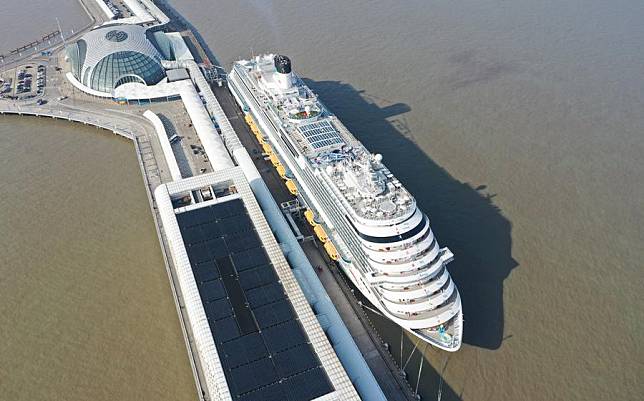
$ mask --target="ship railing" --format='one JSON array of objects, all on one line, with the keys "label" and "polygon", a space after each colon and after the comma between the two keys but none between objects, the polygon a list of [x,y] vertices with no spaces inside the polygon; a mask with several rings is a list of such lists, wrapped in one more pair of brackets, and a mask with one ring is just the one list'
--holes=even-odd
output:
[{"label": "ship railing", "polygon": [[444,249],[437,253],[436,257],[427,263],[423,263],[420,267],[405,271],[401,273],[399,272],[390,273],[382,270],[387,269],[387,266],[380,263],[373,262],[371,266],[378,266],[378,268],[373,267],[377,272],[373,276],[381,279],[388,278],[392,283],[403,282],[405,278],[412,278],[417,275],[418,280],[426,279],[433,276],[441,267],[436,268],[437,264],[443,265],[447,263],[445,256]]},{"label": "ship railing", "polygon": [[[440,292],[445,293],[450,287],[454,285],[450,277],[447,277],[444,283],[437,289],[428,294],[423,295],[415,298],[403,299],[391,299],[383,292],[379,290],[380,295],[388,302],[398,305],[407,305],[420,304],[424,302],[435,300],[439,302],[439,297],[438,293]],[[438,306],[444,302],[444,299],[437,305]]]},{"label": "ship railing", "polygon": [[441,277],[446,269],[445,265],[442,265],[440,269],[433,275],[431,275],[427,278],[425,280],[421,280],[414,283],[405,285],[401,289],[399,284],[390,283],[384,282],[379,284],[381,291],[396,293],[400,293],[416,291],[421,288],[427,286]]},{"label": "ship railing", "polygon": [[[430,243],[427,248],[415,254],[409,255],[395,259],[391,259],[383,261],[379,261],[375,260],[370,257],[369,258],[373,263],[377,263],[379,265],[385,265],[393,267],[397,265],[402,265],[412,261],[417,260],[422,258],[428,254],[433,251],[436,245],[436,237]],[[441,253],[439,252],[434,260],[430,264],[437,258],[441,257]]]},{"label": "ship railing", "polygon": [[[389,310],[389,313],[399,318],[410,320],[418,320],[435,319],[439,321],[435,325],[443,323],[451,318],[459,312],[457,307],[459,296],[457,289],[455,287],[451,295],[439,306],[433,309],[422,312],[404,313],[399,313]],[[449,317],[443,317],[443,316],[452,315]]]}]

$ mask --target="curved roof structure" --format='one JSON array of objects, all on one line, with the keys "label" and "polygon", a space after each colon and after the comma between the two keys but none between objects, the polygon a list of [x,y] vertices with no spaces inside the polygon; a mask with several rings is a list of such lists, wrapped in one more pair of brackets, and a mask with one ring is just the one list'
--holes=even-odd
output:
[{"label": "curved roof structure", "polygon": [[146,36],[146,28],[136,25],[114,25],[98,28],[87,33],[79,40],[66,48],[71,63],[72,73],[83,85],[100,92],[110,93],[117,87],[125,83],[135,82],[147,85],[154,85],[163,79],[165,75],[160,61],[162,56]]}]

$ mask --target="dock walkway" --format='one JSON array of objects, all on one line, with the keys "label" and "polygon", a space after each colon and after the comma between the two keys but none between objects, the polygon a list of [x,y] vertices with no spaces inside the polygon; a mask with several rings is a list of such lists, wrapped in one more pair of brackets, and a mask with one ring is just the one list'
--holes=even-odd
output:
[{"label": "dock walkway", "polygon": [[[0,100],[0,114],[28,115],[66,120],[94,126],[107,130],[133,141],[145,184],[148,197],[177,308],[200,398],[203,400],[201,369],[197,365],[190,327],[186,319],[182,297],[175,284],[176,280],[171,258],[167,257],[168,244],[162,229],[153,191],[160,184],[171,180],[169,172],[154,129],[141,114],[144,108],[120,108],[103,99],[88,99],[73,89],[66,81],[60,72],[55,75],[53,70],[50,76],[55,77],[56,84],[47,89],[44,97],[49,103],[40,106],[26,102],[15,102]],[[319,274],[319,278],[388,400],[393,401],[415,401],[416,397],[380,338],[368,319],[341,273],[318,248],[315,242],[308,241],[300,244],[313,266],[327,266]],[[245,123],[243,114],[226,87],[212,87],[215,95],[242,144],[248,151],[275,200],[279,203],[293,199],[283,182],[270,163],[262,158],[261,149]],[[152,104],[147,107],[170,118],[173,124],[171,128],[182,134],[187,144],[194,135],[184,121],[176,118],[176,110],[166,104]],[[190,39],[200,59],[208,60],[207,54],[195,36],[189,30],[181,33]],[[202,163],[188,153],[185,158],[186,170],[192,170],[190,175],[195,175]],[[89,6],[88,14],[96,16],[93,3],[82,0],[82,4]],[[50,68],[55,67],[60,61],[60,55],[51,60]],[[56,51],[61,49],[59,44],[50,48]],[[303,230],[310,231],[309,227],[304,225]],[[76,33],[73,39],[82,33]]]},{"label": "dock walkway", "polygon": [[201,377],[193,341],[193,337],[185,312],[185,305],[176,284],[177,280],[173,272],[174,268],[172,261],[168,256],[168,244],[160,224],[160,217],[153,194],[154,189],[163,182],[168,182],[171,178],[164,158],[155,156],[162,154],[154,129],[150,123],[139,114],[100,109],[102,104],[92,106],[88,101],[83,108],[58,102],[52,99],[52,103],[42,106],[4,101],[0,101],[0,115],[17,115],[52,118],[94,126],[98,129],[104,129],[132,141],[136,152],[156,230],[170,283],[185,343],[187,348],[195,382],[200,401],[205,400],[202,388],[203,377]]},{"label": "dock walkway", "polygon": [[[399,374],[400,370],[389,353],[354,296],[335,265],[326,258],[314,242],[306,241],[300,243],[308,258],[313,266],[326,266],[318,276],[337,310],[385,395],[389,401],[416,401],[411,387],[404,377]],[[224,87],[212,87],[213,91],[242,144],[248,151],[262,177],[276,201],[280,203],[293,199],[279,176],[269,161],[265,160],[261,154],[261,148],[246,124],[242,113],[229,91]],[[301,229],[308,230],[308,226]]]}]

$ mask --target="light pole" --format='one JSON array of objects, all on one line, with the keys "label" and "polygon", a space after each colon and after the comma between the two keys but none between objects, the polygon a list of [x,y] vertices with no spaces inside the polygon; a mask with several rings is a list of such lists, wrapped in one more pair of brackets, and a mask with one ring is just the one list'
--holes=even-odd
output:
[{"label": "light pole", "polygon": [[63,48],[66,47],[65,39],[63,33],[63,32],[60,25],[58,18],[56,16],[55,20],[56,19],[58,30],[63,43]]}]

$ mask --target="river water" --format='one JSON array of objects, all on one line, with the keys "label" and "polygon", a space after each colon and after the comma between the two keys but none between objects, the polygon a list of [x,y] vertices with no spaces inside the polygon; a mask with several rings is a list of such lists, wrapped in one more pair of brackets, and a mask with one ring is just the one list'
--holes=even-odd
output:
[{"label": "river water", "polygon": [[[385,163],[412,192],[429,215],[441,244],[451,248],[457,259],[449,266],[462,295],[465,315],[465,346],[453,355],[426,348],[419,390],[425,400],[435,400],[440,387],[442,400],[636,400],[643,394],[644,352],[639,344],[644,334],[644,302],[641,293],[644,229],[643,197],[644,149],[644,4],[639,0],[500,1],[376,0],[282,2],[262,0],[168,0],[193,25],[224,67],[255,52],[278,51],[290,55],[297,70],[347,126],[372,150],[383,154]],[[142,211],[127,221],[149,221],[149,215],[140,184],[137,167],[134,162],[118,177],[136,176],[131,191],[120,191],[118,200]],[[398,360],[401,333],[394,325],[371,316]],[[73,175],[89,184],[114,178],[104,169],[75,169]],[[139,249],[121,255],[153,266],[159,248],[144,259]],[[29,174],[45,152],[37,156],[14,158]],[[416,352],[407,366],[410,381],[415,387],[419,363]],[[117,159],[134,157],[129,146],[123,146],[111,156]],[[56,238],[58,225],[51,224],[37,238]],[[145,233],[136,229],[143,241],[156,241],[151,223]],[[403,364],[414,345],[405,338]],[[5,207],[27,207],[24,200],[5,203]],[[63,163],[62,155],[47,153],[52,163]],[[33,200],[32,211],[44,206],[43,201]],[[108,244],[102,233],[92,240]],[[45,209],[56,215],[61,206]],[[164,322],[176,322],[169,312]],[[444,372],[442,388],[437,372]],[[96,146],[95,135],[86,144]]]},{"label": "river water", "polygon": [[7,54],[14,49],[38,40],[44,35],[48,34],[58,29],[57,18],[63,32],[77,31],[90,22],[90,18],[83,10],[78,0],[58,0],[54,1],[42,0],[16,1],[6,0],[1,3],[0,16],[0,54]]},{"label": "river water", "polygon": [[0,205],[0,401],[43,400],[66,401],[155,400],[180,401],[198,399],[188,358],[134,148],[130,142],[105,131],[47,119],[2,116],[0,120],[0,181],[2,188]]}]

